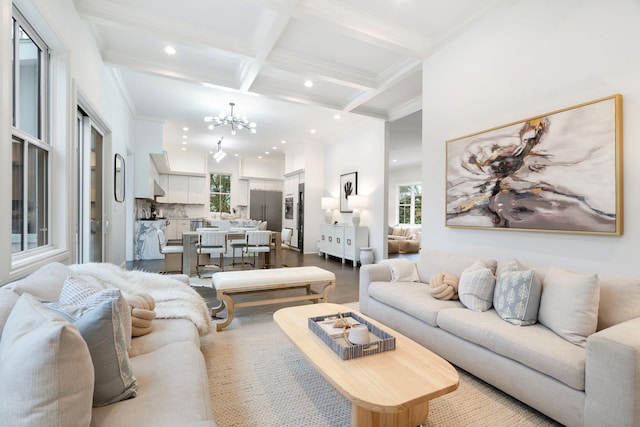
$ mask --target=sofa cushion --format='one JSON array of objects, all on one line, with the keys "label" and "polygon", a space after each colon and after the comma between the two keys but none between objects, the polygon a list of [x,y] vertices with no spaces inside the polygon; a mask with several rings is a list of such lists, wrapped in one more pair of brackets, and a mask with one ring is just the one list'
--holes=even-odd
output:
[{"label": "sofa cushion", "polygon": [[128,303],[121,293],[119,289],[112,288],[108,289],[99,288],[77,277],[68,276],[65,280],[59,296],[59,303],[67,305],[79,305],[90,308],[95,307],[104,301],[112,299],[117,301],[118,307],[118,313],[120,317],[120,324],[124,329],[124,334],[127,350],[131,347],[132,331],[131,309]]},{"label": "sofa cushion", "polygon": [[493,298],[495,283],[495,277],[492,271],[488,268],[481,261],[477,261],[471,266],[464,270],[459,280],[458,289],[458,295],[460,300],[466,307],[475,311],[485,311],[490,309],[493,304]]},{"label": "sofa cushion", "polygon": [[521,270],[516,259],[510,260],[502,260],[498,262],[496,282],[493,303],[497,314],[504,320],[515,325],[524,326],[535,324],[537,320],[538,311],[542,289],[542,285],[535,273],[534,269]]},{"label": "sofa cushion", "polygon": [[27,293],[47,301],[57,301],[65,280],[72,272],[68,267],[60,263],[54,262],[45,265],[35,271],[26,277],[8,284],[7,287],[20,295]]},{"label": "sofa cushion", "polygon": [[547,273],[544,280],[538,318],[540,322],[568,341],[583,347],[586,345],[586,337],[596,332],[598,318],[599,286],[596,274],[582,274],[571,272],[552,266]]},{"label": "sofa cushion", "polygon": [[0,412],[3,425],[20,426],[88,426],[91,421],[92,394],[94,385],[94,373],[90,355],[87,345],[75,326],[65,319],[48,310],[35,297],[25,294],[20,297],[6,322],[0,344]]},{"label": "sofa cushion", "polygon": [[131,397],[135,397],[137,388],[136,382],[126,349],[126,341],[118,304],[116,299],[107,299],[92,308],[74,305],[65,305],[58,303],[53,303],[46,305],[52,310],[69,319],[77,327],[88,346],[94,368],[95,380],[93,394],[93,406],[100,406],[108,405]]},{"label": "sofa cushion", "polygon": [[[478,257],[468,256],[444,252],[429,248],[423,248],[420,253],[419,260],[417,264],[418,272],[421,281],[427,283],[432,276],[439,273],[448,273],[460,278],[463,271],[479,259]],[[493,271],[496,269],[496,261],[492,259],[480,259],[485,265]]]},{"label": "sofa cushion", "polygon": [[598,311],[598,323],[597,330],[601,330],[617,324],[640,316],[640,278],[636,278],[617,276],[603,276],[599,275],[598,279],[600,291],[600,297]]},{"label": "sofa cushion", "polygon": [[162,347],[152,352],[132,358],[131,362],[138,381],[138,394],[136,398],[119,402],[115,405],[94,408],[93,412],[92,425],[103,427],[139,426],[170,427],[195,424],[199,421],[204,421],[213,419],[206,366],[201,350],[190,342],[177,342]]},{"label": "sofa cushion", "polygon": [[[535,370],[550,376],[577,390],[585,390],[585,362],[586,352],[583,348],[573,345],[542,325],[538,324],[524,328],[515,326],[501,320],[494,310],[483,312],[477,312],[464,309],[449,309],[440,311],[437,321],[439,327],[459,337],[523,364]],[[512,381],[519,381],[516,377]]]},{"label": "sofa cushion", "polygon": [[368,291],[370,296],[374,299],[394,308],[404,312],[432,326],[437,326],[437,318],[439,311],[446,309],[463,307],[459,301],[449,300],[441,300],[434,298],[431,294],[429,285],[421,282],[372,282],[369,286]]},{"label": "sofa cushion", "polygon": [[132,346],[128,356],[131,358],[152,352],[160,348],[175,342],[188,342],[199,348],[200,343],[200,338],[197,329],[191,320],[185,319],[154,319],[151,333],[138,337],[132,338]]}]

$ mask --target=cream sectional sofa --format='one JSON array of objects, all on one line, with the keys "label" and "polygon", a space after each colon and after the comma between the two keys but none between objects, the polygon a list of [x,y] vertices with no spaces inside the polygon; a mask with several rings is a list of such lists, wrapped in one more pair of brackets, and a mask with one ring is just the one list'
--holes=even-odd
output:
[{"label": "cream sectional sofa", "polygon": [[[479,258],[442,252],[426,248],[421,251],[416,267],[417,281],[392,281],[393,265],[381,263],[363,266],[360,271],[359,302],[361,312],[410,337],[449,361],[563,424],[570,426],[640,426],[640,278],[586,275],[568,272],[552,266],[529,266],[519,263],[521,271],[533,269],[532,282],[539,281],[541,288],[539,302],[529,301],[525,308],[538,312],[538,322],[529,326],[517,326],[504,320],[493,307],[485,311],[474,311],[457,300],[441,300],[433,297],[429,283],[431,277],[444,273],[461,278]],[[492,271],[506,260],[483,260],[484,265]],[[580,329],[594,329],[578,339],[571,329]]]},{"label": "cream sectional sofa", "polygon": [[[127,426],[171,427],[180,426],[214,427],[205,361],[200,349],[199,331],[191,320],[181,318],[165,319],[153,319],[151,333],[131,339],[128,361],[135,377],[136,396],[103,406],[91,407],[94,382],[92,361],[77,331],[43,309],[40,300],[57,301],[66,278],[74,273],[69,267],[58,263],[50,263],[27,277],[0,288],[0,376],[24,377],[15,379],[18,389],[4,396],[14,396],[21,401],[13,401],[3,398],[4,403],[0,404],[1,424],[15,426],[42,425],[67,427],[80,426],[120,427]],[[43,328],[43,324],[59,325],[52,332],[38,335],[29,332]],[[32,322],[22,331],[15,332],[21,320],[15,312],[19,310],[25,321]],[[35,360],[48,358],[50,365],[38,366]],[[31,371],[9,365],[34,366]],[[8,343],[8,328],[12,328],[12,341]],[[117,348],[114,352],[120,354],[127,349]]]}]

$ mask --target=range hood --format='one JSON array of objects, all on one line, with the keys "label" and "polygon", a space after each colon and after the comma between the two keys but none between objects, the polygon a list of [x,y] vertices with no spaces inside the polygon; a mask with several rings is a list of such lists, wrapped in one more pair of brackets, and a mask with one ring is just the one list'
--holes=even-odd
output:
[{"label": "range hood", "polygon": [[164,190],[154,178],[154,182],[153,195],[155,197],[160,197],[165,196],[165,192]]}]

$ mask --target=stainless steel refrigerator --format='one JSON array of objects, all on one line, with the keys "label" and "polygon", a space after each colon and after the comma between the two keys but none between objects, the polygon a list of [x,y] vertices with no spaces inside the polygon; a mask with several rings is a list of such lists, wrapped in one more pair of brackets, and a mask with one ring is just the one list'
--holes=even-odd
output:
[{"label": "stainless steel refrigerator", "polygon": [[250,218],[256,220],[267,221],[267,229],[274,231],[281,231],[282,227],[283,193],[279,191],[251,190],[249,203],[250,205]]}]

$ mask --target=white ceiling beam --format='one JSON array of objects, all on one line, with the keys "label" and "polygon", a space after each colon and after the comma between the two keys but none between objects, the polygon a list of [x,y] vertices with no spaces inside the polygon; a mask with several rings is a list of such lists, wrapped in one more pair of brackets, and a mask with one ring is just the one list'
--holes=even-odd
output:
[{"label": "white ceiling beam", "polygon": [[389,110],[388,117],[388,121],[392,122],[405,117],[418,111],[422,110],[422,96],[420,95],[408,101],[401,105],[395,107]]}]

